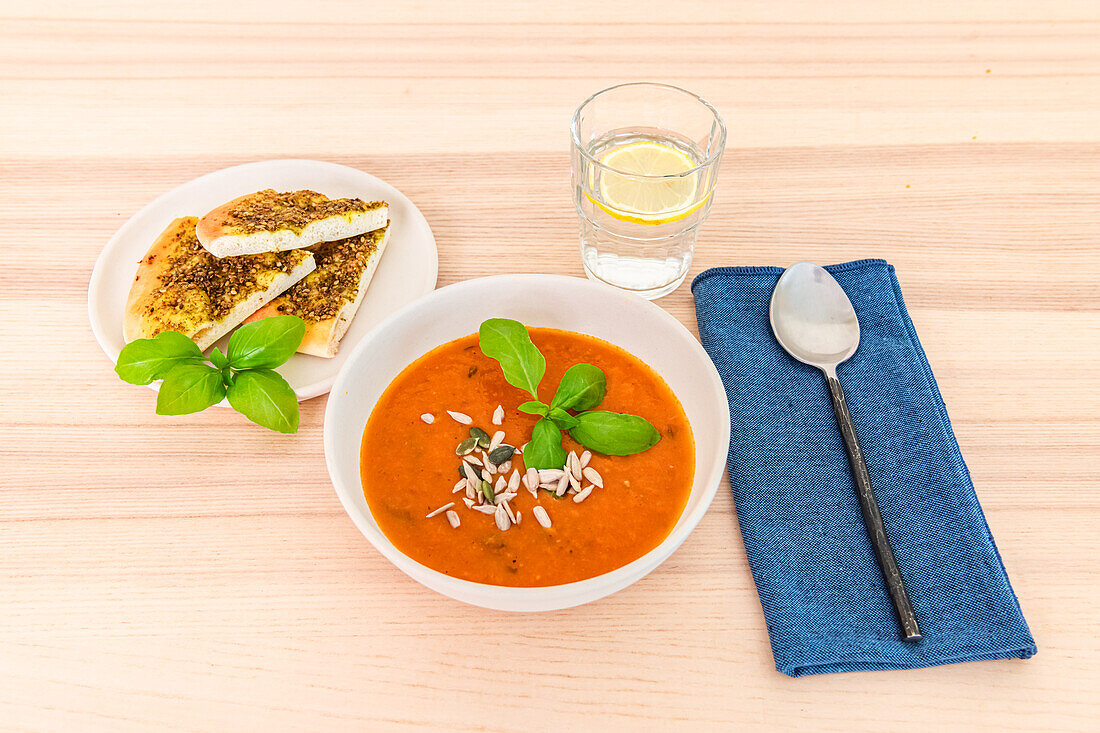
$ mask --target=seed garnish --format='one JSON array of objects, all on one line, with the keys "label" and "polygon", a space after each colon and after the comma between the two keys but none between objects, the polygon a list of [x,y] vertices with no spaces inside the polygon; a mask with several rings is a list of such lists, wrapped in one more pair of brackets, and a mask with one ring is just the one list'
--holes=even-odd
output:
[{"label": "seed garnish", "polygon": [[449,502],[441,507],[427,514],[425,518],[431,518],[449,509],[456,504],[453,502]]},{"label": "seed garnish", "polygon": [[502,444],[505,437],[505,431],[496,431],[493,435],[490,441],[489,450],[491,452],[493,451]]},{"label": "seed garnish", "polygon": [[585,500],[591,493],[593,489],[593,485],[589,485],[579,492],[573,496],[573,502],[579,503]]},{"label": "seed garnish", "polygon": [[583,472],[584,478],[588,479],[593,484],[598,487],[602,488],[604,486],[602,477],[593,467],[584,467]]},{"label": "seed garnish", "polygon": [[492,484],[487,480],[483,480],[480,486],[480,490],[486,501],[491,503],[494,501],[495,495]]},{"label": "seed garnish", "polygon": [[429,425],[433,423],[435,419],[434,415],[429,413],[425,413],[420,416],[420,418],[423,422]]},{"label": "seed garnish", "polygon": [[493,414],[492,421],[494,425],[501,425],[505,414],[504,409],[502,405],[498,405],[495,410]]},{"label": "seed garnish", "polygon": [[476,439],[480,448],[488,448],[491,439],[488,433],[481,429],[475,426],[470,428],[470,436]]},{"label": "seed garnish", "polygon": [[551,528],[551,521],[545,509],[540,505],[536,505],[532,508],[532,512],[539,524],[545,528]]},{"label": "seed garnish", "polygon": [[514,447],[507,445],[500,445],[492,449],[488,454],[488,459],[495,464],[500,465],[508,461],[512,456],[514,452]]},{"label": "seed garnish", "polygon": [[453,411],[447,410],[447,414],[453,419],[457,422],[464,425],[468,425],[472,422],[472,418],[464,413]]},{"label": "seed garnish", "polygon": [[570,478],[571,478],[570,474],[562,473],[557,485],[555,492],[556,496],[560,497],[564,495],[569,485]]},{"label": "seed garnish", "polygon": [[446,513],[446,517],[451,527],[455,528],[459,527],[460,523],[460,519],[458,514],[453,510],[448,510]]},{"label": "seed garnish", "polygon": [[579,464],[582,469],[588,465],[592,457],[591,451],[585,450],[580,456],[579,460]]},{"label": "seed garnish", "polygon": [[460,456],[466,456],[473,452],[477,446],[477,441],[473,438],[466,438],[457,445],[456,450],[456,454]]},{"label": "seed garnish", "polygon": [[499,530],[506,531],[511,527],[511,521],[506,511],[502,506],[498,506],[495,512],[495,521]]}]

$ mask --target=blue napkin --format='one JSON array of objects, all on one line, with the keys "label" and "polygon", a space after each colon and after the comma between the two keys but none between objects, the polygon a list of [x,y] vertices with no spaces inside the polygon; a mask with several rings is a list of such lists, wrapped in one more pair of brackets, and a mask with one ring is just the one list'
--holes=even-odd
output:
[{"label": "blue napkin", "polygon": [[863,260],[828,267],[854,304],[862,333],[856,354],[838,368],[888,532],[925,640],[915,644],[902,641],[893,609],[865,531],[844,448],[834,418],[824,378],[818,370],[795,361],[777,344],[769,325],[769,301],[781,267],[729,267],[706,270],[692,282],[701,339],[725,383],[731,411],[732,435],[728,464],[740,528],[767,623],[777,670],[794,677],[831,672],[915,668],[966,661],[1031,657],[1037,650],[987,525],[934,378],[906,309],[893,268],[882,260]]}]

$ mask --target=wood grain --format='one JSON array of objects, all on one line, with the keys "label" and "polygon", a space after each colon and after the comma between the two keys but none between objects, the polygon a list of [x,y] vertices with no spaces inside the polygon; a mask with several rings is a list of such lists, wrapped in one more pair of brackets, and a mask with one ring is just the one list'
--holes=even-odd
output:
[{"label": "wood grain", "polygon": [[[111,2],[0,5],[0,335],[5,343],[0,401],[0,726],[28,730],[458,729],[505,730],[1094,730],[1100,707],[1095,618],[1100,548],[1100,297],[1100,11],[1094,3],[675,3],[451,4],[428,0],[402,4]],[[84,298],[92,264],[109,235],[148,200],[194,176],[235,163],[276,157],[313,157],[360,167],[393,182],[423,208],[440,244],[440,285],[496,272],[581,273],[568,186],[567,122],[578,101],[604,85],[642,77],[678,83],[708,97],[726,116],[731,137],[715,208],[701,235],[693,274],[709,266],[884,257],[895,265],[989,521],[1041,652],[1033,660],[977,663],[924,670],[789,679],[776,673],[726,485],[689,541],[661,568],[631,588],[588,607],[533,617],[484,612],[436,596],[402,576],[366,543],[340,509],[325,472],[320,441],[324,397],[303,404],[302,431],[293,439],[267,434],[220,410],[183,418],[155,418],[151,392],[118,383],[88,329]],[[691,295],[685,286],[659,303],[694,329]]]}]

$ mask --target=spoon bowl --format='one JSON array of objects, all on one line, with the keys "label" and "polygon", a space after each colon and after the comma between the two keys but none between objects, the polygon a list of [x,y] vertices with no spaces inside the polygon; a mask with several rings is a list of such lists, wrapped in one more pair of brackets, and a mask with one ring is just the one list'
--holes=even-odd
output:
[{"label": "spoon bowl", "polygon": [[832,368],[850,358],[858,347],[860,336],[859,324],[851,302],[838,283],[826,270],[811,262],[800,262],[787,269],[780,278],[773,293],[769,311],[770,322],[777,339],[783,348],[798,361],[824,369]]}]

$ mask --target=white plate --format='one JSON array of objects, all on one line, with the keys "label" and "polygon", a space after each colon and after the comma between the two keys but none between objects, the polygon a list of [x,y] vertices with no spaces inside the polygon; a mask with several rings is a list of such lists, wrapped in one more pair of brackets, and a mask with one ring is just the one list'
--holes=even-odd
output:
[{"label": "white plate", "polygon": [[[730,418],[726,395],[715,366],[697,340],[680,322],[649,300],[583,279],[548,275],[505,275],[466,281],[437,290],[389,317],[354,348],[334,384],[325,410],[324,441],[327,465],[338,496],[355,525],[384,556],[412,578],[445,595],[474,605],[509,611],[545,611],[578,605],[609,595],[641,579],[669,557],[697,525],[713,499],[725,467],[730,437]],[[552,587],[516,588],[475,583],[445,575],[416,562],[396,549],[379,529],[365,500],[360,477],[360,442],[367,419],[385,388],[408,364],[436,346],[477,331],[481,322],[489,317],[510,317],[529,325],[559,328],[588,334],[616,344],[642,359],[663,377],[682,403],[693,430],[696,446],[695,479],[686,507],[670,534],[658,547],[626,566],[591,579]]]},{"label": "white plate", "polygon": [[[89,284],[88,305],[92,329],[102,349],[114,363],[125,343],[122,326],[125,304],[137,264],[160,233],[178,216],[200,216],[222,203],[242,195],[267,188],[284,191],[310,188],[331,197],[357,197],[364,200],[386,200],[389,205],[391,228],[388,244],[357,314],[343,339],[337,356],[331,359],[297,354],[278,370],[294,389],[300,401],[329,392],[336,375],[355,346],[368,332],[388,315],[434,289],[437,277],[438,261],[434,237],[426,220],[413,203],[393,186],[368,173],[342,165],[318,161],[289,159],[258,162],[227,168],[196,178],[162,195],[135,214],[115,233],[99,256]],[[224,352],[228,336],[217,343]]]}]

